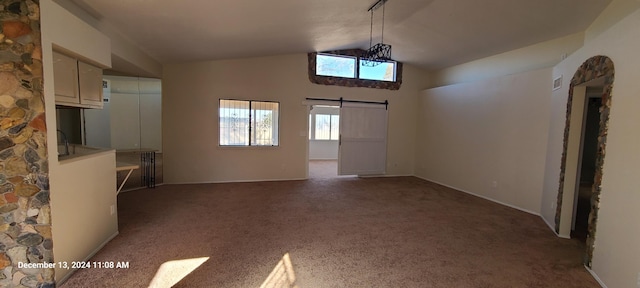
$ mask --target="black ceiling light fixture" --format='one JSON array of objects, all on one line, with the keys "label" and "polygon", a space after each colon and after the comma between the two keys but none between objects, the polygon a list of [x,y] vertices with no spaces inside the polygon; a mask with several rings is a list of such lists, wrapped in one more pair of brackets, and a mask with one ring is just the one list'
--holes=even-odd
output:
[{"label": "black ceiling light fixture", "polygon": [[[369,49],[365,50],[361,56],[361,65],[369,67],[374,67],[384,62],[391,60],[391,45],[387,44],[384,44],[384,25],[385,7],[385,3],[389,0],[379,0],[371,6],[368,10],[371,14],[371,21],[370,42]],[[373,35],[373,21],[374,11],[380,8],[382,6],[382,25],[381,42],[374,45],[372,41]]]}]

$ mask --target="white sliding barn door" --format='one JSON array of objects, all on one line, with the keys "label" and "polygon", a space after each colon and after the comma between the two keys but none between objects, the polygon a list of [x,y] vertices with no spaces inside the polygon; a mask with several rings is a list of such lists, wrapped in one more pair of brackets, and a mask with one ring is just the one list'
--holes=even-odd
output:
[{"label": "white sliding barn door", "polygon": [[338,169],[338,175],[374,175],[385,174],[386,170],[387,123],[387,112],[386,105],[343,102],[340,112],[340,139]]}]

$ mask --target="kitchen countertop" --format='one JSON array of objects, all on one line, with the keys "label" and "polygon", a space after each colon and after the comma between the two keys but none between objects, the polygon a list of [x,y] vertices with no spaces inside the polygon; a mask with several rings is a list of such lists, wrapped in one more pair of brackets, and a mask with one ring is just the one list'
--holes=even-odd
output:
[{"label": "kitchen countertop", "polygon": [[58,158],[60,164],[63,164],[73,162],[90,158],[114,152],[116,149],[106,148],[101,148],[93,147],[78,145],[71,144],[69,147],[70,155],[59,155]]},{"label": "kitchen countertop", "polygon": [[128,153],[133,152],[158,152],[158,150],[157,149],[147,148],[138,148],[136,149],[117,149],[116,152]]},{"label": "kitchen countertop", "polygon": [[116,162],[116,171],[122,171],[139,169],[139,165],[135,164],[128,163],[124,162]]},{"label": "kitchen countertop", "polygon": [[136,164],[132,164],[124,162],[116,162],[116,170],[117,172],[122,171],[129,171],[120,185],[117,189],[116,194],[120,193],[123,187],[129,178],[132,173],[134,169],[139,169],[140,166]]}]

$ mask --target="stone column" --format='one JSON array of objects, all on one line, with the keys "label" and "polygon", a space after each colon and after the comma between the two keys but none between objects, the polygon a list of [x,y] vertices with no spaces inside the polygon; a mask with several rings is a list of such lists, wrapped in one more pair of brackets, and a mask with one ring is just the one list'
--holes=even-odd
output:
[{"label": "stone column", "polygon": [[55,287],[53,268],[33,268],[35,263],[45,263],[51,265],[53,260],[50,213],[46,131],[44,106],[42,53],[40,27],[40,12],[39,1],[25,0],[0,0],[0,196],[0,287]]}]

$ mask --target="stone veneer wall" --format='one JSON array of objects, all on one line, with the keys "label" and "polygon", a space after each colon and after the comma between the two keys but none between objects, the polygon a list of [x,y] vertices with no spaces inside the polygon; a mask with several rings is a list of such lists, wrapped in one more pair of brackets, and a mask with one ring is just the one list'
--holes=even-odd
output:
[{"label": "stone veneer wall", "polygon": [[[308,53],[308,72],[310,81],[315,84],[326,85],[332,85],[348,87],[361,87],[394,90],[399,90],[402,83],[402,78],[403,64],[400,62],[396,62],[396,81],[394,82],[381,81],[357,79],[339,77],[321,76],[316,75],[316,58],[317,52]],[[322,52],[329,54],[351,56],[358,57],[365,50],[357,49],[352,49],[348,50],[342,50]]]},{"label": "stone veneer wall", "polygon": [[603,56],[594,56],[584,62],[576,72],[571,80],[567,104],[566,121],[564,133],[563,149],[561,165],[560,179],[555,220],[555,229],[558,234],[559,230],[566,166],[566,162],[572,104],[574,87],[598,78],[604,77],[604,87],[601,99],[600,118],[596,164],[594,183],[592,187],[591,208],[588,221],[587,246],[587,250],[584,260],[584,264],[590,267],[593,253],[600,196],[607,135],[608,133],[608,123],[611,105],[612,90],[614,79],[614,65],[610,58]]},{"label": "stone veneer wall", "polygon": [[19,268],[19,263],[53,263],[51,227],[45,115],[44,110],[42,53],[40,29],[40,12],[39,1],[27,0],[0,0],[0,24],[2,30],[0,36],[0,194],[0,287],[55,287],[54,276],[54,269],[26,268]]}]

